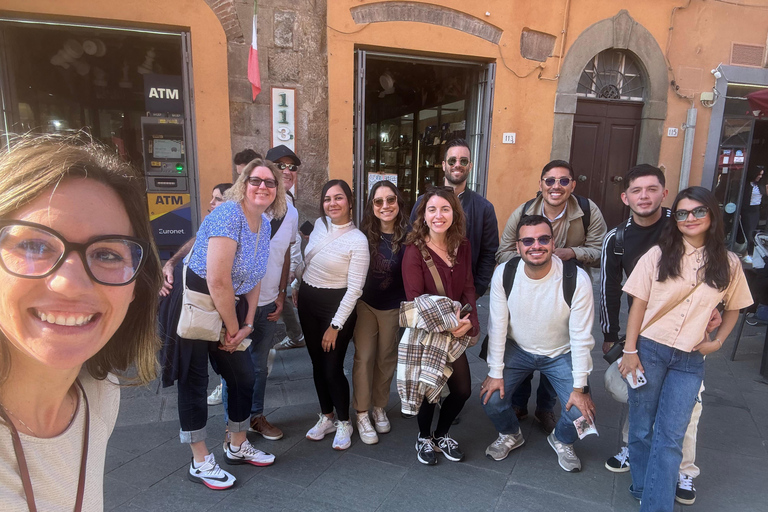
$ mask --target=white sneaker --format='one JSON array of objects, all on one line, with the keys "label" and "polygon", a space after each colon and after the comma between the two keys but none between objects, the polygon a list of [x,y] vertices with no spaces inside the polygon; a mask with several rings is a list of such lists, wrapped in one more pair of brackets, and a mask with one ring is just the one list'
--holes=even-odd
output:
[{"label": "white sneaker", "polygon": [[205,457],[205,461],[197,469],[193,459],[188,472],[188,479],[193,482],[202,484],[213,490],[222,490],[227,489],[233,486],[236,480],[234,476],[220,468],[216,462],[213,454],[210,454]]},{"label": "white sneaker", "polygon": [[319,414],[319,421],[306,433],[306,438],[310,440],[317,441],[322,440],[325,436],[327,434],[335,431],[337,427],[332,420],[323,414]]},{"label": "white sneaker", "polygon": [[274,463],[275,456],[257,449],[252,446],[248,440],[245,440],[237,451],[232,450],[231,443],[227,443],[227,448],[225,454],[227,464],[233,465],[248,464],[261,467],[270,465]]},{"label": "white sneaker", "polygon": [[336,433],[332,446],[335,450],[347,450],[351,445],[351,436],[353,432],[353,427],[350,421],[335,421]]},{"label": "white sneaker", "polygon": [[222,404],[222,386],[220,383],[214,390],[207,398],[207,405],[212,406]]},{"label": "white sneaker", "polygon": [[303,347],[306,346],[305,340],[303,334],[302,334],[300,338],[296,340],[293,340],[287,336],[280,342],[274,346],[274,350],[284,350]]},{"label": "white sneaker", "polygon": [[752,265],[753,263],[752,257],[748,254],[742,258],[742,260],[745,264]]},{"label": "white sneaker", "polygon": [[[363,443],[370,445],[378,443],[378,436],[371,423],[368,413],[357,413],[357,422],[358,432]],[[337,431],[337,438],[338,436],[338,429]]]},{"label": "white sneaker", "polygon": [[373,416],[375,431],[381,434],[390,432],[391,426],[385,411],[383,408],[377,407],[373,407]]}]

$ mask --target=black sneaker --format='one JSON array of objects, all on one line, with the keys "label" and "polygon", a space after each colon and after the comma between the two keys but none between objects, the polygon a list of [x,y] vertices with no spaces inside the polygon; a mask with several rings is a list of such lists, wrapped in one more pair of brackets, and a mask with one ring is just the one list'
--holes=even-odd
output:
[{"label": "black sneaker", "polygon": [[675,501],[685,505],[691,505],[695,502],[696,496],[696,491],[693,482],[693,478],[687,475],[680,473],[676,489]]},{"label": "black sneaker", "polygon": [[417,451],[417,458],[422,464],[431,465],[437,465],[437,458],[435,452],[433,441],[431,437],[423,438],[419,436],[415,447]]},{"label": "black sneaker", "polygon": [[610,458],[605,462],[605,466],[609,471],[617,473],[623,473],[629,471],[630,467],[628,449],[625,445],[621,449],[619,453],[615,455]]},{"label": "black sneaker", "polygon": [[463,460],[464,454],[459,450],[458,443],[447,435],[441,437],[434,437],[434,441],[437,446],[437,450],[442,452],[447,459],[456,462]]}]

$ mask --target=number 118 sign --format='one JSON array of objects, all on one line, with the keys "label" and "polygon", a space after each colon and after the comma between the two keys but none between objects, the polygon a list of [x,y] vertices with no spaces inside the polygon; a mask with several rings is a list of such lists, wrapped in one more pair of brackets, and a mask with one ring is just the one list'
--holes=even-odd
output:
[{"label": "number 118 sign", "polygon": [[295,89],[291,88],[271,88],[272,96],[271,100],[272,112],[272,147],[283,144],[295,152]]}]

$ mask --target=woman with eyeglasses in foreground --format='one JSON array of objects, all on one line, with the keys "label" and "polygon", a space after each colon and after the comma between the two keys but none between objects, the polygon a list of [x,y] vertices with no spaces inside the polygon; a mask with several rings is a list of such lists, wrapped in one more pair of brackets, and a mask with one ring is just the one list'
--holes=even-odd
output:
[{"label": "woman with eyeglasses in foreground", "polygon": [[[641,257],[622,289],[634,298],[627,321],[626,342],[619,370],[629,382],[629,437],[628,444],[632,485],[629,492],[641,502],[641,511],[673,511],[678,472],[682,457],[682,443],[704,375],[704,356],[720,349],[736,323],[740,309],[750,305],[752,300],[738,256],[726,250],[722,217],[715,195],[701,187],[691,187],[679,192],[672,206],[672,214],[660,237],[660,242]],[[726,306],[715,340],[705,330],[712,311],[722,300]],[[637,373],[641,371],[647,383],[633,390]]]},{"label": "woman with eyeglasses in foreground", "polygon": [[[402,196],[396,186],[389,181],[382,180],[371,188],[361,224],[361,230],[367,236],[370,255],[370,263],[362,297],[357,302],[357,320],[354,333],[355,350],[353,372],[353,406],[357,413],[358,432],[364,444],[374,444],[378,442],[378,433],[388,433],[391,427],[385,409],[389,400],[390,388],[397,361],[397,354],[400,302],[406,300],[402,275],[402,261],[405,249],[404,241],[408,231],[408,221]],[[372,408],[373,426],[369,415]]]},{"label": "woman with eyeglasses in foreground", "polygon": [[[403,276],[407,301],[411,301],[424,294],[441,295],[421,251],[425,249],[436,267],[447,297],[464,305],[471,304],[472,310],[468,317],[460,318],[458,327],[450,333],[455,337],[476,336],[479,332],[475,289],[471,266],[471,247],[465,236],[465,217],[458,198],[450,187],[431,187],[424,195],[417,208],[412,232],[408,234],[403,262]],[[453,371],[447,382],[450,392],[442,403],[436,429],[432,432],[432,423],[436,404],[424,400],[417,415],[419,431],[416,447],[418,460],[424,464],[433,465],[437,462],[435,450],[442,452],[448,460],[459,461],[464,459],[457,442],[448,435],[449,428],[462,409],[471,392],[471,378],[466,353],[462,353],[452,364]]]},{"label": "woman with eyeglasses in foreground", "polygon": [[349,419],[349,386],[343,367],[346,351],[355,328],[357,299],[361,296],[370,260],[366,236],[352,222],[352,192],[345,180],[329,180],[321,190],[320,216],[316,221],[304,253],[304,260],[297,269],[297,279],[293,284],[293,301],[297,308],[308,351],[312,361],[314,382],[321,409],[318,421],[306,434],[307,440],[320,441],[330,432],[335,432],[332,448],[342,451],[350,447],[353,427]]},{"label": "woman with eyeglasses in foreground", "polygon": [[43,510],[102,510],[106,444],[115,424],[120,402],[120,389],[115,374],[131,369],[131,383],[146,384],[155,378],[158,343],[155,314],[161,281],[160,264],[150,233],[143,179],[113,152],[82,138],[47,135],[21,137],[0,155],[0,372],[0,502],[4,511]]},{"label": "woman with eyeglasses in foreground", "polygon": [[260,290],[260,282],[266,272],[271,232],[270,223],[264,212],[270,211],[278,218],[285,215],[286,205],[281,175],[272,163],[257,158],[247,164],[234,184],[225,194],[226,202],[216,207],[202,222],[188,260],[186,271],[186,287],[193,291],[209,294],[223,321],[224,338],[219,342],[181,339],[178,385],[178,407],[181,426],[180,442],[190,444],[193,456],[188,475],[190,480],[216,490],[229,488],[235,483],[235,477],[220,468],[206,444],[208,361],[228,385],[227,405],[229,438],[225,445],[224,461],[229,465],[250,464],[256,466],[269,466],[276,457],[253,447],[247,439],[255,377],[251,357],[246,350],[253,327]]}]

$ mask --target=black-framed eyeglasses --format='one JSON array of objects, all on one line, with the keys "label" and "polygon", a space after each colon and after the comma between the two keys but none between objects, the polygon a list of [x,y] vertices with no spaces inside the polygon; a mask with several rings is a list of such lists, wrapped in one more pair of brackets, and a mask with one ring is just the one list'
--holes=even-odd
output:
[{"label": "black-framed eyeglasses", "polygon": [[462,166],[465,167],[469,164],[470,160],[466,157],[462,157],[457,159],[457,157],[451,157],[446,160],[446,161],[449,166],[455,166],[457,162]]},{"label": "black-framed eyeglasses", "polygon": [[705,218],[709,210],[708,206],[700,206],[691,210],[679,209],[674,212],[674,217],[677,222],[682,222],[686,220],[691,212],[696,219],[700,219]]},{"label": "black-framed eyeglasses", "polygon": [[556,178],[550,177],[542,180],[547,187],[553,187],[558,181],[561,187],[567,187],[571,182],[576,181],[570,177],[566,177]]},{"label": "black-framed eyeglasses", "polygon": [[530,247],[533,246],[534,242],[538,241],[539,245],[548,245],[552,239],[552,235],[543,235],[537,238],[531,237],[525,237],[518,240],[526,247]]},{"label": "black-framed eyeglasses", "polygon": [[249,183],[256,188],[260,187],[262,183],[268,188],[272,189],[276,188],[277,184],[276,180],[272,179],[263,179],[256,177],[249,177],[248,180]]},{"label": "black-framed eyeglasses", "polygon": [[294,164],[288,164],[280,162],[281,163],[275,163],[275,164],[280,171],[285,170],[286,168],[291,171],[294,172],[298,171],[298,166]]},{"label": "black-framed eyeglasses", "polygon": [[35,223],[17,220],[0,220],[0,266],[11,275],[24,278],[45,278],[60,268],[69,253],[73,251],[79,254],[89,277],[99,284],[110,286],[121,286],[129,284],[135,280],[149,253],[149,245],[146,241],[123,235],[106,235],[95,237],[84,243],[75,243],[67,241],[63,236],[51,228]]},{"label": "black-framed eyeglasses", "polygon": [[393,205],[397,202],[397,198],[395,195],[391,195],[384,198],[379,197],[372,200],[373,204],[378,208],[383,207],[385,200],[388,207]]}]

